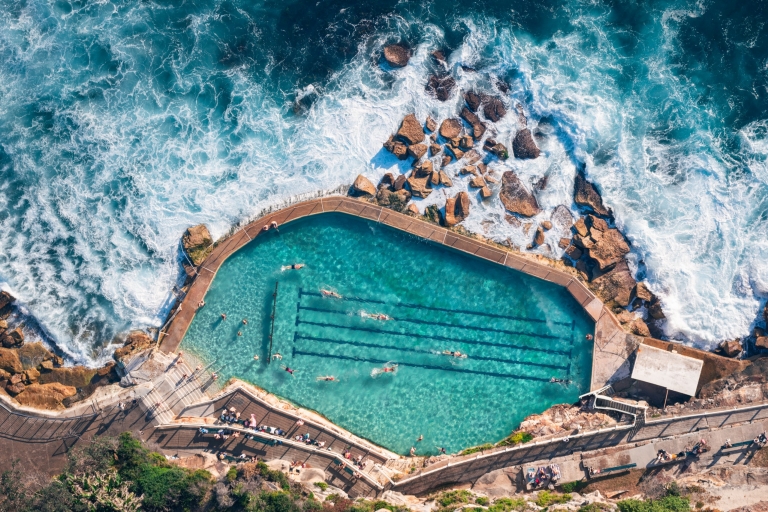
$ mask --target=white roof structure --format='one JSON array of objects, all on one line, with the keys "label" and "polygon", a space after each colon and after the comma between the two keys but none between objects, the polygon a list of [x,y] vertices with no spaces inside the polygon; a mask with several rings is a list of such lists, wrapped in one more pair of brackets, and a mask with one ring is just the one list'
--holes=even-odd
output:
[{"label": "white roof structure", "polygon": [[641,344],[637,350],[633,371],[631,378],[660,386],[664,388],[691,396],[695,396],[703,365],[703,361],[676,353],[646,345]]}]

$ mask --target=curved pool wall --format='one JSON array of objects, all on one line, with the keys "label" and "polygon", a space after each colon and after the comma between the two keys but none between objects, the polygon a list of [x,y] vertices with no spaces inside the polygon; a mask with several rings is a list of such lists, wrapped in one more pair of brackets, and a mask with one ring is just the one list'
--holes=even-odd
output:
[{"label": "curved pool wall", "polygon": [[[222,378],[239,377],[304,407],[318,411],[338,425],[402,455],[415,445],[420,455],[436,453],[439,446],[451,451],[504,438],[528,415],[542,411],[556,403],[572,402],[589,389],[593,344],[584,335],[594,331],[594,321],[564,287],[423,240],[367,220],[346,215],[331,214],[306,218],[281,226],[279,234],[271,231],[231,255],[220,267],[205,296],[206,305],[195,314],[184,339],[184,349],[224,366]],[[278,281],[272,351],[284,357],[268,364],[273,292]],[[397,374],[371,377],[371,371],[387,362],[399,363]],[[458,350],[470,356],[464,360],[438,354],[443,350]],[[362,317],[361,312],[387,314],[392,320],[383,321]],[[319,289],[333,289],[345,299],[322,298]],[[281,265],[305,263],[305,269],[280,271]],[[317,382],[316,376],[334,375],[339,382]],[[549,383],[551,377],[571,380],[570,386]],[[282,364],[295,369],[293,376],[281,369]]]}]

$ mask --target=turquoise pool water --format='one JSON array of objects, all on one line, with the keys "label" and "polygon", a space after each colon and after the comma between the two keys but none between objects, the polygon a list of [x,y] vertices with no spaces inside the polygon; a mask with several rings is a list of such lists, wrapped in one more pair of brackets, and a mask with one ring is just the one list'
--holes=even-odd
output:
[{"label": "turquoise pool water", "polygon": [[[364,220],[339,214],[327,214],[291,223],[258,239],[230,257],[221,267],[206,296],[206,305],[198,312],[183,342],[183,349],[222,366],[222,378],[237,376],[302,406],[320,412],[335,423],[386,448],[405,455],[415,445],[419,454],[434,454],[443,446],[451,453],[467,447],[504,438],[527,416],[557,403],[572,402],[587,389],[591,370],[592,344],[584,338],[595,325],[565,289],[527,275],[430,244],[412,236]],[[269,340],[275,283],[279,281],[272,350],[284,358],[268,364]],[[372,370],[397,362],[397,373],[371,376]],[[444,350],[456,350],[469,355],[465,360],[440,354]],[[304,269],[282,271],[280,266],[304,262]],[[324,298],[320,289],[334,290],[344,298]],[[570,379],[571,385],[549,383],[551,377]],[[391,320],[377,320],[361,315],[384,313]],[[317,376],[336,376],[337,382],[316,381]],[[281,364],[296,370],[292,376],[281,368]]]}]

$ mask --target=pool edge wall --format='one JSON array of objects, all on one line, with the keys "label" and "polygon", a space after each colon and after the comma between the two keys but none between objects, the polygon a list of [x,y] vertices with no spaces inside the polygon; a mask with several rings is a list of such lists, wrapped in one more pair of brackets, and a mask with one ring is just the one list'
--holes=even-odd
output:
[{"label": "pool edge wall", "polygon": [[280,225],[303,218],[324,213],[341,213],[379,223],[389,227],[447,247],[564,287],[595,322],[595,331],[593,343],[590,392],[603,387],[607,382],[605,375],[595,376],[597,349],[606,345],[623,330],[613,313],[576,277],[516,253],[452,231],[448,229],[362,200],[341,196],[330,196],[298,203],[258,218],[231,235],[216,242],[213,251],[197,269],[197,274],[178,308],[169,321],[170,325],[160,334],[159,349],[167,353],[177,350],[194,318],[198,303],[204,298],[220,267],[228,257],[258,237],[263,226],[275,221]]}]

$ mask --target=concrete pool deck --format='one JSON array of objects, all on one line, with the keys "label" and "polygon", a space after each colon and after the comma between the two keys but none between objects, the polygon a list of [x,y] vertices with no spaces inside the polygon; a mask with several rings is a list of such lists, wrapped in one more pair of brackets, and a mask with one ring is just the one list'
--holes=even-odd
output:
[{"label": "concrete pool deck", "polygon": [[600,389],[617,374],[628,373],[627,358],[636,347],[634,336],[625,333],[616,317],[578,278],[564,271],[525,255],[458,233],[435,224],[358,199],[341,196],[330,196],[299,203],[268,214],[251,222],[229,236],[215,243],[213,251],[197,269],[198,273],[161,339],[160,350],[169,353],[177,351],[195,315],[198,303],[203,300],[218,270],[228,257],[258,237],[264,226],[274,221],[279,225],[306,217],[328,213],[342,213],[378,223],[432,242],[530,275],[565,287],[595,322],[594,347],[590,390]]}]

